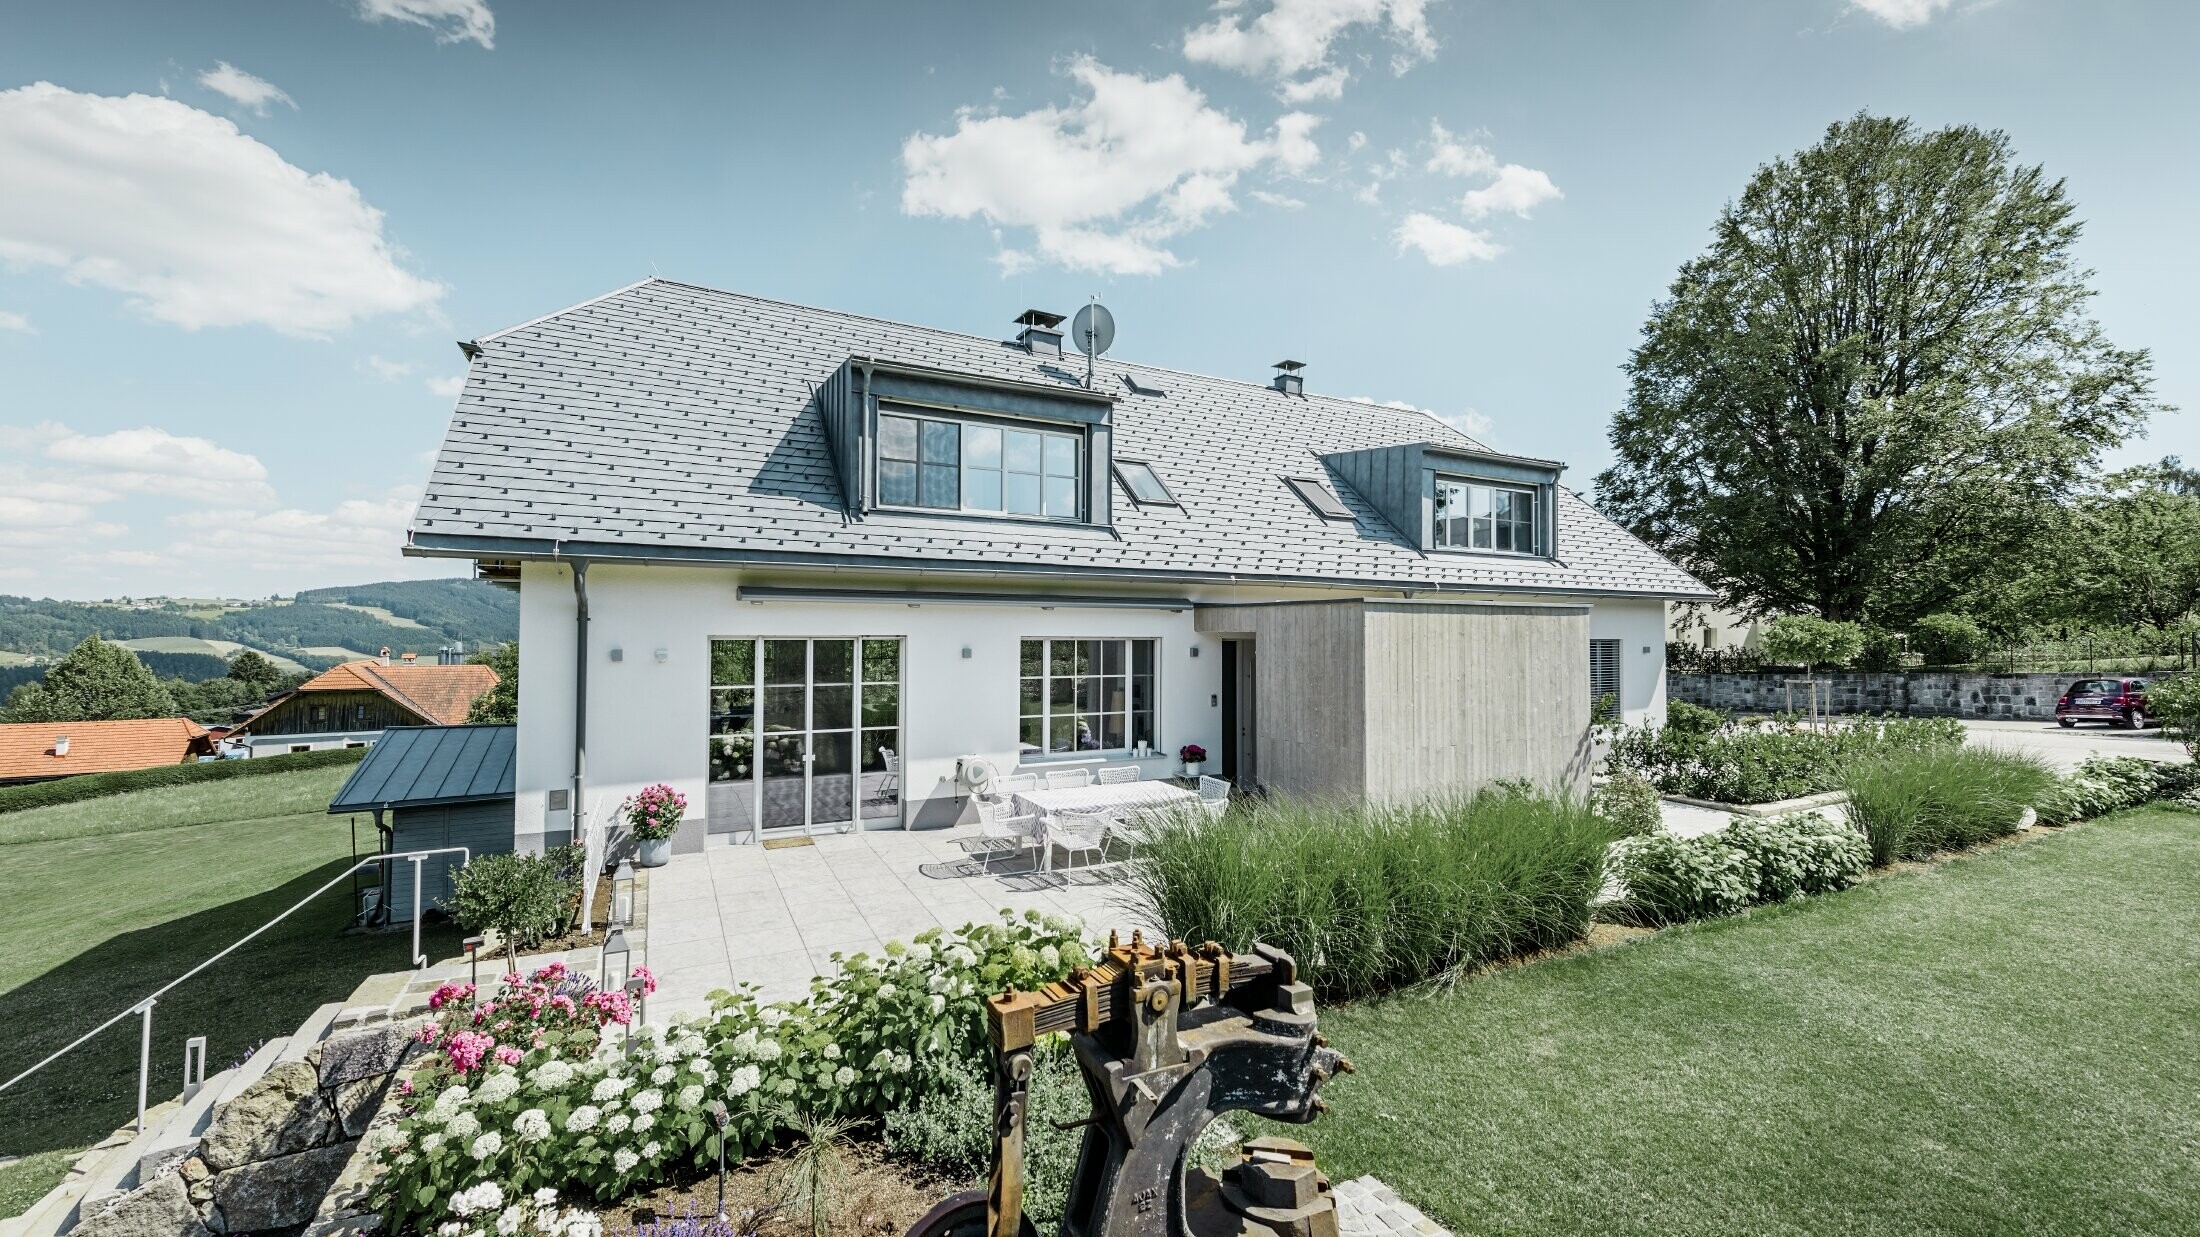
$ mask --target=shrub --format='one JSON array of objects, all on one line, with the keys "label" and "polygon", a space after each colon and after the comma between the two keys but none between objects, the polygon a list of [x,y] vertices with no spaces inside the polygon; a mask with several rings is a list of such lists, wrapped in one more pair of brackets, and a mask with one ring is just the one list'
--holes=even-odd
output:
[{"label": "shrub", "polygon": [[[569,1057],[585,1056],[595,1050],[605,1026],[630,1024],[634,1015],[627,992],[598,990],[593,980],[560,963],[551,963],[522,978],[517,972],[506,975],[493,997],[476,1003],[477,988],[471,983],[448,982],[438,987],[427,1002],[434,1018],[419,1037],[432,1050],[428,1062],[409,1079],[410,1085],[436,1090],[465,1082],[494,1065],[518,1065],[530,1048],[554,1043]],[[644,996],[655,991],[655,979],[646,967],[635,967],[633,976],[642,980]]]},{"label": "shrub", "polygon": [[1683,837],[1665,831],[1621,839],[1611,847],[1610,863],[1623,895],[1606,913],[1618,920],[1654,926],[1738,912],[1752,901],[1757,879],[1748,855],[1711,835]]},{"label": "shrub", "polygon": [[[963,1063],[943,1079],[942,1085],[908,1108],[887,1114],[883,1131],[887,1151],[900,1160],[957,1181],[982,1182],[989,1172],[995,1145],[994,1087],[988,1057]],[[1063,1211],[1083,1136],[1083,1129],[1063,1130],[1058,1125],[1081,1121],[1091,1115],[1090,1100],[1073,1052],[1060,1036],[1044,1038],[1035,1053],[1025,1118],[1025,1212],[1041,1232],[1052,1231]]]},{"label": "shrub", "polygon": [[[852,954],[834,977],[814,979],[807,1000],[760,1006],[751,989],[713,993],[709,1019],[634,1029],[628,1052],[594,1051],[594,1037],[548,1032],[525,1040],[519,1061],[496,1058],[464,1081],[408,1093],[400,1120],[374,1134],[370,1149],[385,1170],[372,1197],[390,1232],[428,1232],[471,1190],[564,1189],[606,1201],[663,1180],[677,1169],[713,1167],[723,1139],[729,1160],[771,1144],[798,1118],[874,1118],[914,1103],[945,1085],[948,1075],[986,1053],[981,996],[1012,986],[1028,990],[1062,978],[1087,960],[1074,923],[1027,917],[919,934],[912,944],[890,943],[883,958]],[[704,1101],[723,1098],[729,1108],[722,1132]],[[447,1060],[416,1075],[432,1084],[449,1075]]]},{"label": "shrub", "polygon": [[515,959],[519,950],[533,948],[563,932],[581,890],[584,851],[578,844],[551,848],[539,855],[495,854],[477,856],[456,872],[451,904],[455,918],[469,932],[497,931],[509,956]]},{"label": "shrub", "polygon": [[1669,699],[1666,709],[1666,728],[1684,735],[1707,735],[1717,732],[1725,723],[1725,717],[1717,710],[1676,699]]},{"label": "shrub", "polygon": [[1612,824],[1621,835],[1629,836],[1653,832],[1662,827],[1662,799],[1656,787],[1640,777],[1624,775],[1610,778],[1593,792],[1590,799],[1591,810]]},{"label": "shrub", "polygon": [[1475,795],[1399,806],[1273,796],[1233,802],[1223,818],[1191,814],[1156,821],[1124,880],[1133,914],[1150,915],[1177,939],[1218,941],[1237,949],[1259,939],[1292,953],[1305,980],[1324,996],[1358,997],[1453,973],[1500,958],[1567,943],[1587,930],[1590,900],[1602,884],[1604,851],[1618,831],[1581,802],[1493,787]]},{"label": "shrub", "polygon": [[1749,673],[1762,669],[1765,664],[1765,655],[1759,649],[1740,647],[1706,649],[1685,641],[1668,641],[1666,645],[1666,662],[1669,670],[1682,673],[1731,674]]},{"label": "shrub", "polygon": [[1874,672],[1889,672],[1903,669],[1907,660],[1900,637],[1885,629],[1873,626],[1865,628],[1863,645],[1855,664],[1857,669]]},{"label": "shrub", "polygon": [[1927,665],[1948,665],[1973,662],[1989,647],[1990,637],[1980,625],[1965,615],[1941,613],[1929,615],[1919,620],[1913,627],[1910,634],[1914,649]]},{"label": "shrub", "polygon": [[1847,888],[1862,879],[1869,867],[1869,845],[1863,834],[1813,813],[1769,818],[1736,817],[1714,837],[1743,854],[1755,875],[1753,902],[1771,902]]},{"label": "shrub", "polygon": [[1951,718],[1911,719],[1888,718],[1810,729],[1790,720],[1767,727],[1726,724],[1709,735],[1671,726],[1658,730],[1640,729],[1623,734],[1614,744],[1605,764],[1610,776],[1635,775],[1650,781],[1663,793],[1727,803],[1768,803],[1837,789],[1845,765],[1878,750],[1922,751],[1962,745],[1964,734],[1961,723]]},{"label": "shrub", "polygon": [[1898,859],[1919,859],[1940,851],[1964,848],[2013,832],[2024,809],[2046,798],[2056,779],[2044,762],[2029,755],[1971,747],[1891,750],[1853,764],[1844,774],[1843,787],[1849,794],[1848,818],[1869,836],[1873,866],[1883,866]]},{"label": "shrub", "polygon": [[264,776],[302,770],[357,763],[366,755],[366,748],[351,748],[170,765],[112,773],[80,775],[40,783],[0,788],[0,814],[149,789],[242,777]]},{"label": "shrub", "polygon": [[2190,755],[2200,760],[2200,674],[2186,673],[2165,678],[2150,684],[2146,694],[2148,713],[2159,718],[2168,734],[2183,744]]},{"label": "shrub", "polygon": [[1865,635],[1863,629],[1855,623],[1836,621],[1808,615],[1788,615],[1773,619],[1766,627],[1761,640],[1764,655],[1776,662],[1815,668],[1820,666],[1841,667],[1854,662],[1864,649]]}]

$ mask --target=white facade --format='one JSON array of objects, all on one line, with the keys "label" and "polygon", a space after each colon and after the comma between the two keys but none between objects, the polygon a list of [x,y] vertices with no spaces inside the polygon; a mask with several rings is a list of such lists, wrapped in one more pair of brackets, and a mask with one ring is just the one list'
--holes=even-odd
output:
[{"label": "white facade", "polygon": [[[1175,773],[1177,748],[1190,742],[1218,754],[1222,747],[1222,639],[1195,634],[1192,609],[1154,608],[1158,598],[1220,603],[1324,595],[1317,591],[1214,587],[1132,589],[1097,576],[1071,587],[1021,585],[1018,579],[929,576],[919,585],[906,578],[815,573],[767,577],[729,569],[598,563],[588,569],[586,810],[593,820],[609,820],[622,800],[649,783],[666,782],[688,798],[690,820],[701,819],[707,799],[712,640],[734,638],[897,638],[901,643],[902,815],[883,824],[942,824],[964,811],[955,783],[960,758],[979,756],[1001,771],[1126,761],[1121,753],[1074,753],[1019,759],[1019,655],[1023,639],[1151,638],[1157,642],[1158,756],[1140,762],[1148,778]],[[571,830],[571,815],[552,806],[573,784],[576,596],[569,566],[531,561],[521,571],[521,682],[515,812],[518,849],[533,850]],[[1630,723],[1663,714],[1664,603],[1657,600],[1593,599],[1591,637],[1622,640],[1622,704]],[[743,600],[742,584],[791,584],[820,588],[1001,593],[1032,586],[1031,604],[877,601]],[[1049,593],[1087,597],[1104,591],[1126,599],[1127,606],[1049,605]]]},{"label": "white facade", "polygon": [[299,734],[295,735],[263,735],[251,732],[225,743],[242,744],[252,756],[286,754],[299,752],[370,746],[380,737],[381,731],[377,729],[352,732]]}]

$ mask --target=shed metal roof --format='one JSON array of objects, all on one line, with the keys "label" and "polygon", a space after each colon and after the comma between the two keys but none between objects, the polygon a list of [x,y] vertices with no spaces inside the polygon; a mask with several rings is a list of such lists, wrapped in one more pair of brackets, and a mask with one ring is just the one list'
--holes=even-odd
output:
[{"label": "shed metal roof", "polygon": [[[1420,442],[1455,452],[1490,453],[1485,445],[1425,412],[1319,395],[1285,396],[1264,383],[1232,381],[1100,358],[1095,389],[1112,395],[1116,455],[1164,462],[1178,508],[1117,503],[1111,528],[1036,527],[1026,522],[848,510],[814,395],[850,356],[1083,395],[1083,361],[1036,355],[1012,343],[652,278],[473,342],[468,376],[409,532],[409,554],[622,557],[664,562],[982,569],[1159,581],[1221,580],[1324,583],[1389,588],[1708,598],[1702,584],[1561,486],[1557,557],[1421,551],[1325,464],[1325,454]],[[1354,518],[1325,521],[1296,498],[1284,477],[1325,477]]]},{"label": "shed metal roof", "polygon": [[511,798],[514,793],[516,727],[507,725],[455,725],[387,728],[330,803],[329,813],[475,802]]}]

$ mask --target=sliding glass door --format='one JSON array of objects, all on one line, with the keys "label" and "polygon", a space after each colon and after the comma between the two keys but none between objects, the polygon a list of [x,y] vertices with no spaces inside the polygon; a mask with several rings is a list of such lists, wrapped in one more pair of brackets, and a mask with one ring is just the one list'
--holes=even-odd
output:
[{"label": "sliding glass door", "polygon": [[709,761],[711,781],[707,823],[710,833],[801,832],[843,829],[867,819],[899,819],[901,813],[900,744],[901,641],[896,638],[765,638],[713,640]]}]

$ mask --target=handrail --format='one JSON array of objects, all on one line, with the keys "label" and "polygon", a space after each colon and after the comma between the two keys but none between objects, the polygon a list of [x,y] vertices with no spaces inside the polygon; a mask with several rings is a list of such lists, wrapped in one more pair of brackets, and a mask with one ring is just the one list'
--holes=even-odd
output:
[{"label": "handrail", "polygon": [[276,916],[195,967],[0,1085],[1,1093],[133,1014],[142,1014],[145,1023],[141,1035],[141,1075],[139,1085],[138,1129],[143,1133],[147,1080],[149,1069],[151,1012],[158,999],[184,982],[196,976],[363,868],[402,859],[411,859],[414,875],[413,924],[413,966],[424,967],[426,960],[420,949],[421,862],[428,857],[456,852],[462,856],[461,866],[470,861],[470,848],[460,846],[376,856],[358,862]]}]

